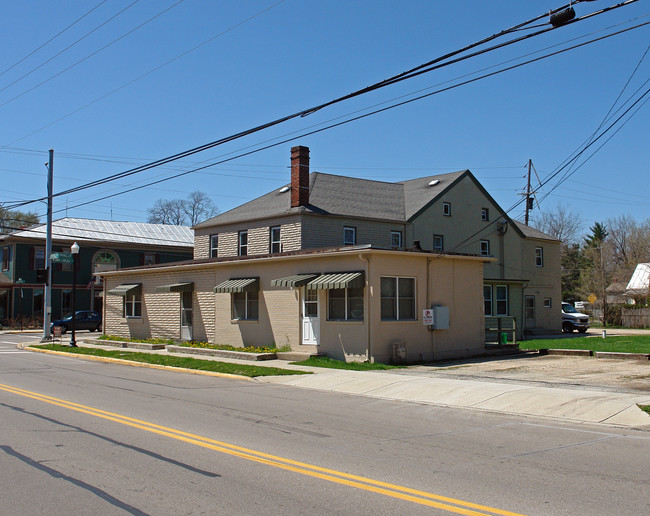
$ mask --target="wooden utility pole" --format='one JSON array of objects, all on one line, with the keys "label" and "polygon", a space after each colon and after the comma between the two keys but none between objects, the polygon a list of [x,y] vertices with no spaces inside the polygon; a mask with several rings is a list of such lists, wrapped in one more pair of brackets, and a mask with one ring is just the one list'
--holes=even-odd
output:
[{"label": "wooden utility pole", "polygon": [[528,164],[527,187],[526,191],[525,212],[525,225],[528,225],[529,221],[529,210],[532,209],[531,196],[531,175],[532,161],[533,160],[529,159]]}]

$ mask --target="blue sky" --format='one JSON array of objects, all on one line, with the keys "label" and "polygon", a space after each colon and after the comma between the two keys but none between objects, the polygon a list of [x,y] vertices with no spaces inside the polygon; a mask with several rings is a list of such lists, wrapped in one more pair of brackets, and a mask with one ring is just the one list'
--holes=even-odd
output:
[{"label": "blue sky", "polygon": [[[335,98],[401,72],[564,4],[536,0],[374,1],[240,0],[232,3],[203,0],[101,0],[54,2],[34,0],[4,4],[0,28],[4,44],[0,60],[0,201],[6,206],[46,195],[47,149],[55,149],[55,193],[216,140]],[[469,168],[505,210],[520,201],[529,158],[543,183],[596,130],[612,106],[639,99],[649,86],[650,54],[642,60],[650,42],[649,25],[372,116],[308,136],[301,134],[367,111],[449,86],[468,74],[485,73],[650,21],[650,2],[642,1],[381,89],[167,165],[104,185],[55,198],[55,216],[144,221],[155,199],[184,198],[197,189],[206,192],[222,212],[289,182],[290,146],[310,146],[312,170],[391,182]],[[649,206],[650,108],[647,94],[614,129],[621,128],[601,149],[553,190],[559,176],[536,190],[541,209],[551,211],[561,204],[579,213],[585,229],[595,221],[623,215],[646,220]],[[198,172],[103,200],[97,199],[290,138],[289,142]],[[578,17],[614,4],[615,0],[576,3]],[[579,165],[612,134],[612,130],[582,155]],[[41,201],[19,208],[46,214]],[[85,17],[36,52],[29,54],[87,13]],[[524,210],[519,206],[510,215],[521,219]]]}]

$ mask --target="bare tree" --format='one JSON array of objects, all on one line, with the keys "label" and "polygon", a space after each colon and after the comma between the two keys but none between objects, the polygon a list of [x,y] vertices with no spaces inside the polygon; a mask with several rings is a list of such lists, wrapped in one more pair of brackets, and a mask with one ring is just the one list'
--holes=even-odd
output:
[{"label": "bare tree", "polygon": [[186,225],[186,215],[184,211],[184,201],[176,199],[177,200],[170,200],[158,199],[154,204],[154,206],[148,210],[149,213],[148,222],[152,223],[174,225]]},{"label": "bare tree", "polygon": [[175,225],[188,225],[192,226],[217,214],[218,210],[213,201],[204,193],[200,191],[194,191],[189,196],[187,200],[177,199],[159,199],[155,202],[153,207],[148,210],[148,222],[153,223]]},{"label": "bare tree", "polygon": [[189,195],[188,199],[184,204],[184,212],[188,219],[191,226],[195,225],[202,221],[209,219],[218,213],[218,209],[214,203],[204,192],[198,191],[194,191]]},{"label": "bare tree", "polygon": [[564,246],[579,242],[579,233],[582,226],[582,222],[578,213],[569,209],[567,206],[559,205],[555,211],[549,211],[541,212],[540,215],[533,220],[531,225],[537,229],[561,241]]}]

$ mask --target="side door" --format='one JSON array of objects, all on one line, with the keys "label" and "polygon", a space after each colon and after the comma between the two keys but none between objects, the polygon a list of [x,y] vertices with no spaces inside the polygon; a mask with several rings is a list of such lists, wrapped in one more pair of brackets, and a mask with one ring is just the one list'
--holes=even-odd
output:
[{"label": "side door", "polygon": [[192,324],[193,312],[193,292],[181,292],[181,340],[186,341],[191,341],[193,338]]},{"label": "side door", "polygon": [[319,323],[319,310],[318,291],[305,288],[303,288],[302,319],[302,344],[307,345],[318,345],[320,328]]}]

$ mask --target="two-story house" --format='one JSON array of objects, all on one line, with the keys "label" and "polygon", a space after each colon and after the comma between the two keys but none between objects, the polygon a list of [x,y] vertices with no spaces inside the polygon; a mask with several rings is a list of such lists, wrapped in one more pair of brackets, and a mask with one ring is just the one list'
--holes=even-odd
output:
[{"label": "two-story house", "polygon": [[[78,309],[91,309],[101,312],[103,304],[103,286],[97,273],[121,268],[186,260],[192,258],[193,234],[190,227],[154,224],[71,218],[63,218],[52,223],[52,252],[70,252],[71,245],[76,241],[80,247],[77,275],[77,290],[76,305]],[[0,237],[0,256],[2,260],[2,270],[0,274],[0,323],[5,324],[10,320],[42,320],[44,308],[44,285],[47,281],[46,258],[46,224],[38,224]],[[71,311],[72,286],[73,278],[72,263],[52,263],[52,318],[58,318]]]},{"label": "two-story house", "polygon": [[[391,361],[397,347],[406,347],[409,361],[477,354],[484,349],[486,316],[516,319],[519,336],[526,329],[560,330],[559,242],[511,220],[468,170],[394,183],[309,172],[309,148],[297,146],[291,152],[291,183],[195,226],[194,261],[169,267],[149,267],[106,274],[106,330],[116,334],[203,339],[237,345],[279,345],[303,350],[316,345],[318,350],[340,358]],[[427,325],[429,313],[422,311],[433,307],[438,321]]]}]

